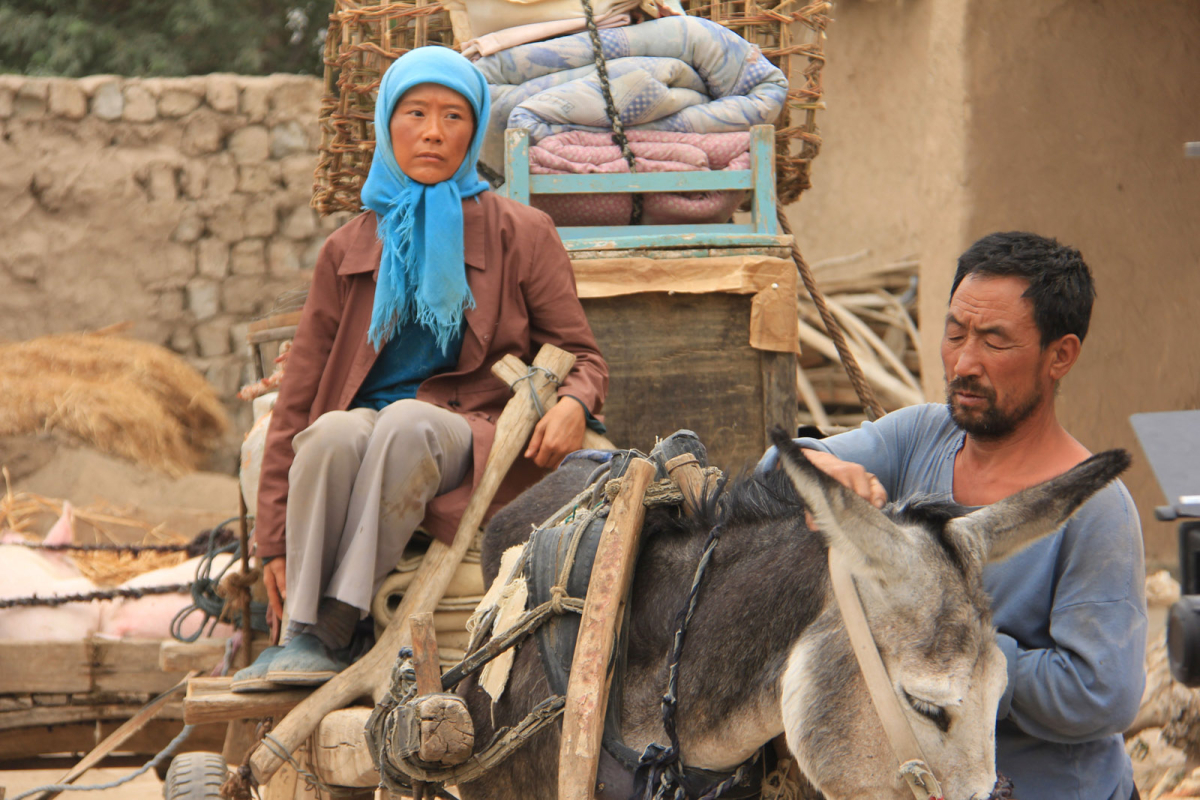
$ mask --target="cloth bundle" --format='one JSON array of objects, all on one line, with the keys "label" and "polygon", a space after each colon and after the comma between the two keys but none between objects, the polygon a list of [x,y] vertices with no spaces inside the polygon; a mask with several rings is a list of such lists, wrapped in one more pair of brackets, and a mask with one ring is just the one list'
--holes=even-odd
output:
[{"label": "cloth bundle", "polygon": [[[633,131],[628,134],[638,173],[713,170],[746,170],[750,165],[748,132],[703,134],[654,131]],[[530,170],[537,174],[596,174],[629,173],[629,166],[609,134],[574,131],[552,135],[530,148]],[[746,195],[741,191],[703,191],[682,193],[652,193],[644,195],[643,220],[644,224],[701,223],[718,223],[727,221]],[[549,214],[558,226],[628,224],[632,208],[632,194],[569,194],[565,195],[534,195],[533,205]]]},{"label": "cloth bundle", "polygon": [[[746,169],[712,156],[729,146],[723,139],[702,145],[707,135],[740,132],[747,137],[751,125],[772,123],[784,108],[788,79],[753,45],[729,29],[700,17],[673,16],[599,32],[615,106],[632,140],[643,147],[633,147],[635,158],[646,160],[646,172],[718,168]],[[490,84],[492,110],[480,160],[498,172],[503,172],[505,128],[527,129],[531,142],[531,169],[535,172],[628,172],[628,168],[611,160],[611,130],[589,35],[585,33],[513,47],[474,62]],[[558,224],[627,224],[632,200],[626,194],[543,198],[534,203],[550,211]],[[655,197],[653,214],[644,213],[643,222],[661,224],[675,222],[726,221],[744,194],[732,191],[719,200],[710,193]],[[606,136],[610,150],[586,156],[575,147],[599,147],[599,139],[572,138],[546,146],[552,137],[585,133]],[[639,138],[643,132],[668,132],[699,137],[674,141]],[[708,163],[700,163],[699,154],[675,146],[703,151]]]}]

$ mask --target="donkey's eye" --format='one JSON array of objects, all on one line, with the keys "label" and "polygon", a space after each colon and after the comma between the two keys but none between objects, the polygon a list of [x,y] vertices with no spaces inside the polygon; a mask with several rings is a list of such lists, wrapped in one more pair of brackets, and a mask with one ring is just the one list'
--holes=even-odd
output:
[{"label": "donkey's eye", "polygon": [[943,732],[947,732],[950,726],[949,716],[944,709],[932,703],[915,697],[905,691],[904,694],[907,701],[914,710],[931,721]]}]

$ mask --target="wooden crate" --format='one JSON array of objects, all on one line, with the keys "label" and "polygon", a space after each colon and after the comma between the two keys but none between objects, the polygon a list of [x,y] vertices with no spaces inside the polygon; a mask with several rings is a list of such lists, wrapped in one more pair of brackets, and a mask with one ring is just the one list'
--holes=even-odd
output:
[{"label": "wooden crate", "polygon": [[797,426],[796,354],[756,350],[748,342],[752,297],[725,293],[687,294],[646,293],[583,300],[585,311],[610,369],[610,392],[603,412],[610,438],[619,446],[648,450],[658,438],[685,427],[696,432],[707,447],[710,464],[734,471],[759,458],[769,444],[768,437],[775,424],[793,432]]}]

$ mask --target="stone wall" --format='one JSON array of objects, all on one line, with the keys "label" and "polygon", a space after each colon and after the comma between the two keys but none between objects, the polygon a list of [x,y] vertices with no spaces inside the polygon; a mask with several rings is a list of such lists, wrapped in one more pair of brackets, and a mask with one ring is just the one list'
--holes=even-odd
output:
[{"label": "stone wall", "polygon": [[[178,79],[130,79],[100,75],[77,80],[6,76],[0,80],[0,339],[18,340],[55,332],[89,330],[131,320],[135,335],[167,346],[188,358],[218,389],[243,430],[250,410],[232,397],[249,375],[245,323],[267,311],[280,292],[306,284],[322,241],[345,217],[320,219],[309,207],[317,140],[318,80],[295,76],[248,77],[217,75]],[[218,461],[230,468],[231,449]]]}]

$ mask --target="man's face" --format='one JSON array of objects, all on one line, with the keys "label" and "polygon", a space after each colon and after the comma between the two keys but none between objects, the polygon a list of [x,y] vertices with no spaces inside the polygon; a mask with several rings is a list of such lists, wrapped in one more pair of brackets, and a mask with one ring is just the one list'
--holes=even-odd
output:
[{"label": "man's face", "polygon": [[1042,404],[1053,383],[1049,375],[1047,352],[1041,345],[1041,335],[1034,320],[1032,301],[1022,296],[1029,284],[1025,279],[1013,276],[990,276],[968,275],[954,292],[947,315],[941,351],[947,388],[947,402],[954,422],[971,435],[987,439],[1001,438],[1010,433]]},{"label": "man's face", "polygon": [[389,126],[393,150],[397,164],[408,177],[423,184],[434,184],[451,178],[460,166],[469,148],[474,131],[474,121],[472,108],[465,98],[453,90],[437,84],[420,84],[406,91],[397,104]]}]

